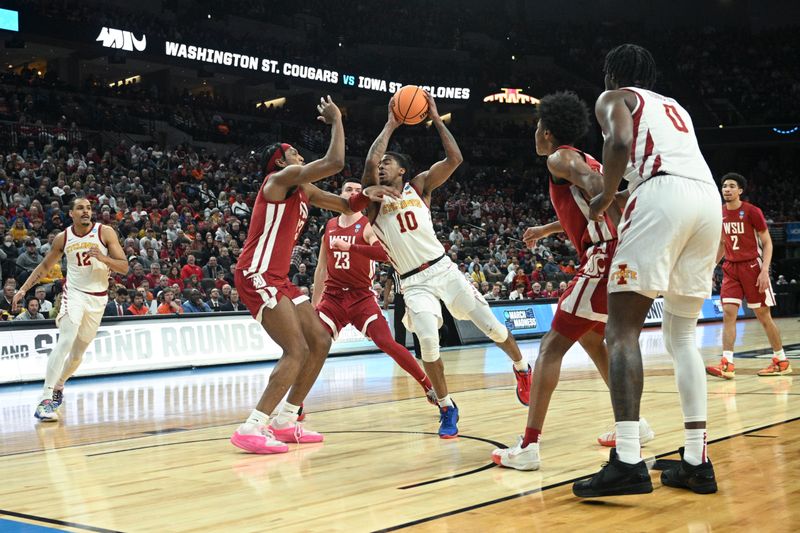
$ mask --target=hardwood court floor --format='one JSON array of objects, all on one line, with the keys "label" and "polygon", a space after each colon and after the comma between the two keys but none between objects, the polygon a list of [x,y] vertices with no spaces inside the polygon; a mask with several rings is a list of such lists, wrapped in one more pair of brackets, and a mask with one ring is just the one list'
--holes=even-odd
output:
[{"label": "hardwood court floor", "polygon": [[[405,527],[426,531],[680,531],[725,531],[758,527],[763,531],[795,531],[800,520],[800,388],[793,377],[759,378],[754,375],[768,360],[738,357],[736,381],[709,381],[709,438],[721,492],[703,497],[661,486],[653,470],[655,494],[585,503],[571,496],[571,481],[596,471],[609,452],[594,441],[612,422],[608,392],[579,347],[568,354],[543,436],[541,471],[521,472],[494,467],[489,454],[497,445],[511,445],[524,427],[526,409],[515,402],[509,362],[497,348],[482,346],[443,352],[451,390],[461,410],[460,438],[449,441],[437,439],[438,411],[423,400],[417,385],[382,354],[331,359],[307,403],[309,426],[326,434],[325,444],[292,446],[289,453],[277,456],[254,456],[241,453],[227,442],[232,430],[251,407],[265,384],[268,364],[74,381],[66,388],[65,420],[55,425],[36,425],[32,416],[40,386],[0,387],[0,532],[8,520],[74,531],[367,531]],[[642,411],[658,435],[643,451],[647,456],[673,460],[682,441],[681,415],[671,364],[657,328],[643,333],[646,377]],[[738,351],[766,348],[766,339],[757,321],[740,321]],[[698,341],[709,363],[718,360],[721,324],[698,326]],[[778,321],[786,344],[800,341],[800,324],[795,318]],[[521,346],[527,357],[536,358],[539,341],[526,341]]]}]

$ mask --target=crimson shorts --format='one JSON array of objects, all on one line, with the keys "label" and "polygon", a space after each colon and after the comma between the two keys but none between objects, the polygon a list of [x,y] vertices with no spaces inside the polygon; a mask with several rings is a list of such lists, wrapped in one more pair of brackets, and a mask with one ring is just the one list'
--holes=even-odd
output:
[{"label": "crimson shorts", "polygon": [[256,320],[260,322],[262,313],[264,308],[273,309],[283,297],[289,297],[295,305],[309,301],[309,297],[302,292],[299,288],[290,282],[288,278],[273,276],[268,273],[262,275],[256,274],[246,276],[243,270],[236,269],[234,279],[236,288],[241,300]]},{"label": "crimson shorts", "polygon": [[371,322],[383,316],[375,295],[370,289],[352,289],[348,290],[334,289],[326,289],[316,310],[322,322],[331,334],[333,339],[336,340],[341,330],[349,324],[353,324],[363,335],[367,336],[366,330]]},{"label": "crimson shorts", "polygon": [[771,283],[765,293],[760,293],[757,286],[757,279],[761,271],[762,263],[760,257],[750,261],[732,262],[725,262],[723,266],[723,279],[720,296],[723,304],[733,304],[739,307],[744,297],[747,301],[748,308],[758,308],[762,306],[774,306],[776,302]]},{"label": "crimson shorts", "polygon": [[587,249],[585,262],[581,265],[577,274],[570,282],[558,302],[551,328],[572,341],[576,341],[591,330],[604,335],[608,311],[608,273],[617,244],[615,240],[597,244]]}]

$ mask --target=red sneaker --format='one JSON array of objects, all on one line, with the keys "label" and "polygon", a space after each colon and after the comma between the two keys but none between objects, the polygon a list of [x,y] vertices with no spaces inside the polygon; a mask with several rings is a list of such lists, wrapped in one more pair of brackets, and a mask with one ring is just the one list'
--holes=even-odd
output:
[{"label": "red sneaker", "polygon": [[525,406],[528,406],[531,392],[532,370],[529,363],[527,370],[522,372],[515,369],[513,369],[517,384],[516,389],[516,393],[518,401]]},{"label": "red sneaker", "polygon": [[710,375],[721,378],[730,380],[735,378],[735,367],[734,363],[730,362],[723,356],[718,366],[706,366],[706,372]]}]

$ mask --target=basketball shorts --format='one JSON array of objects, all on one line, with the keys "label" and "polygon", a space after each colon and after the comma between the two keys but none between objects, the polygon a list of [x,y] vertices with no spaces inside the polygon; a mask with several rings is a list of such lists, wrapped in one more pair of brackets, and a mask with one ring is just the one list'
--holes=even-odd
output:
[{"label": "basketball shorts", "polygon": [[330,289],[325,291],[316,309],[321,320],[331,334],[333,339],[337,339],[340,331],[349,324],[353,324],[366,338],[368,325],[375,320],[383,316],[374,293],[368,289],[352,289],[347,291],[339,289]]},{"label": "basketball shorts", "polygon": [[770,307],[776,305],[775,297],[771,283],[764,293],[759,292],[757,285],[757,279],[761,271],[762,263],[760,257],[750,261],[732,262],[724,262],[723,267],[723,279],[720,296],[723,304],[735,304],[738,308],[742,303],[742,299],[746,299],[748,308],[758,308],[764,306]]},{"label": "basketball shorts", "polygon": [[103,316],[108,299],[107,295],[100,296],[84,292],[67,285],[62,297],[61,306],[55,323],[59,327],[63,320],[68,320],[78,327],[77,338],[85,342],[92,341],[95,337]]},{"label": "basketball shorts", "polygon": [[577,274],[570,282],[559,300],[551,327],[555,331],[573,341],[577,341],[585,334],[592,330],[604,336],[608,310],[607,289],[608,273],[613,255],[617,246],[617,241],[607,241],[590,247],[586,253],[586,259],[579,269]]},{"label": "basketball shorts", "polygon": [[714,264],[722,226],[720,193],[714,184],[671,175],[660,175],[645,181],[633,193],[629,199],[620,222],[618,247],[613,258],[608,284],[608,292],[635,291],[652,298],[667,294],[703,298],[710,297]]},{"label": "basketball shorts", "polygon": [[463,275],[449,257],[445,257],[429,268],[401,281],[402,292],[406,306],[406,312],[403,318],[403,323],[409,331],[414,331],[412,313],[430,312],[438,318],[438,327],[442,326],[443,321],[440,300],[444,303],[455,319],[468,320],[470,312],[478,305],[489,306],[485,299]]},{"label": "basketball shorts", "polygon": [[255,273],[246,277],[243,270],[236,269],[234,277],[235,285],[241,300],[256,320],[260,322],[264,308],[273,309],[283,297],[289,298],[296,305],[309,301],[309,297],[302,292],[299,288],[290,282],[288,278],[273,276],[268,273],[261,275]]}]

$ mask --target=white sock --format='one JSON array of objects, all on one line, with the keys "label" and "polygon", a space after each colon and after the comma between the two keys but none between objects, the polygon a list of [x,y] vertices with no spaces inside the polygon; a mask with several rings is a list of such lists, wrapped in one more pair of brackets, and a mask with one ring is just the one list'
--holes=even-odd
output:
[{"label": "white sock", "polygon": [[706,448],[706,428],[699,429],[685,429],[685,441],[684,460],[691,465],[698,465],[707,461]]},{"label": "white sock", "polygon": [[782,347],[780,350],[774,352],[774,357],[778,358],[779,361],[787,360],[786,359],[785,351]]},{"label": "white sock", "polygon": [[727,351],[723,350],[722,355],[728,362],[733,363],[734,359],[734,352],[732,351]]},{"label": "white sock", "polygon": [[290,404],[287,400],[283,405],[280,411],[273,421],[273,425],[279,428],[283,428],[294,425],[296,423],[300,406]]},{"label": "white sock", "polygon": [[454,403],[451,398],[449,394],[445,396],[438,400],[438,405],[441,407],[454,407]]},{"label": "white sock", "polygon": [[60,321],[59,334],[59,338],[48,357],[47,367],[41,401],[51,399],[55,387],[61,379],[68,358],[71,350],[77,338],[78,327],[67,317]]},{"label": "white sock", "polygon": [[618,458],[622,461],[629,464],[635,464],[641,461],[641,457],[639,427],[639,420],[631,421],[616,422],[615,426],[616,434],[616,449]]},{"label": "white sock", "polygon": [[255,409],[254,409],[248,418],[245,423],[247,424],[251,424],[255,426],[265,426],[269,424],[269,416],[266,414]]},{"label": "white sock", "polygon": [[521,360],[517,361],[513,361],[513,365],[515,370],[519,372],[527,372],[528,368],[528,364],[524,357]]}]

